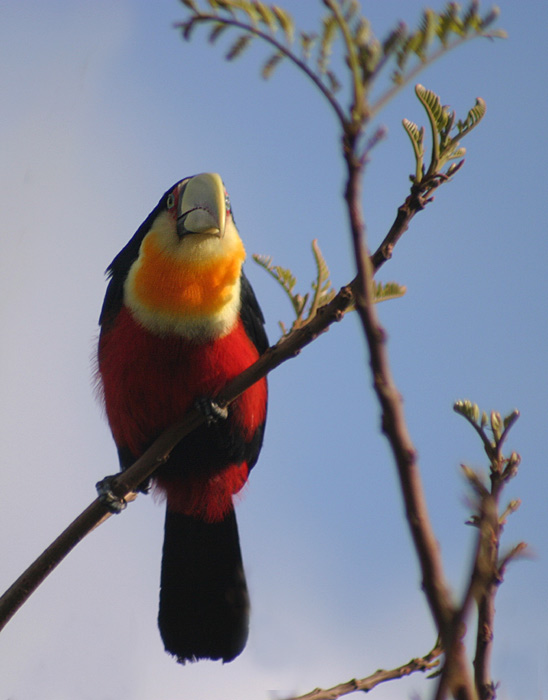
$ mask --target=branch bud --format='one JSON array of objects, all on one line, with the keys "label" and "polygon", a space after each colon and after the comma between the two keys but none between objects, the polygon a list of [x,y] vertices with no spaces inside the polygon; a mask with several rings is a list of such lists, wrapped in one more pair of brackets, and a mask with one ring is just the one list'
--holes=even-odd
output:
[{"label": "branch bud", "polygon": [[491,428],[493,432],[496,442],[499,442],[502,432],[503,424],[501,416],[499,412],[492,411],[490,415]]}]

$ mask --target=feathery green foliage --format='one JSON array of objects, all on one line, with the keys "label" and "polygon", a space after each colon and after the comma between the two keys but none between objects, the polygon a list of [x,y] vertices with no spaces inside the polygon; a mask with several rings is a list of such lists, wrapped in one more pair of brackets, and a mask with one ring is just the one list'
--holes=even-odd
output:
[{"label": "feathery green foliage", "polygon": [[[320,307],[332,300],[336,293],[332,286],[328,267],[316,239],[311,243],[316,266],[316,278],[312,284],[312,291],[302,295],[294,290],[297,280],[290,270],[282,267],[273,265],[272,257],[263,255],[253,255],[253,259],[275,279],[289,297],[296,317],[291,327],[293,329],[303,325],[314,317]],[[287,332],[284,324],[279,322],[283,334]]]},{"label": "feathery green foliage", "polygon": [[[328,266],[315,238],[311,244],[316,266],[316,278],[311,284],[312,292],[301,294],[295,291],[297,281],[291,270],[273,264],[272,256],[254,254],[252,259],[272,276],[288,296],[292,305],[295,317],[290,330],[304,325],[315,316],[319,309],[330,302],[336,294],[331,282]],[[374,282],[375,301],[379,302],[399,298],[405,294],[406,288],[395,282]],[[288,332],[284,323],[280,321],[279,324],[284,335]]]},{"label": "feathery green foliage", "polygon": [[[296,316],[296,322],[301,319],[309,296],[308,293],[303,296],[293,291],[296,284],[296,279],[290,270],[273,264],[272,256],[253,254],[253,259],[274,278],[286,293],[289,298]],[[280,321],[281,330],[285,333],[285,326]]]},{"label": "feathery green foliage", "polygon": [[393,281],[385,283],[379,282],[374,282],[374,290],[375,302],[378,303],[383,301],[387,301],[400,298],[407,292],[406,287],[396,282]]},{"label": "feathery green foliage", "polygon": [[[528,551],[526,543],[520,542],[501,555],[499,551],[500,535],[509,515],[516,511],[520,505],[519,499],[511,500],[501,514],[491,508],[490,513],[485,504],[492,498],[496,504],[505,484],[516,476],[521,460],[520,455],[513,451],[507,457],[503,454],[502,449],[510,430],[519,418],[519,411],[515,410],[503,418],[499,412],[491,411],[489,417],[485,411],[480,411],[479,406],[468,400],[460,400],[454,403],[454,411],[464,417],[480,437],[490,462],[489,480],[482,473],[464,464],[461,465],[465,478],[478,499],[476,511],[466,523],[484,531],[484,539],[480,534],[480,540],[487,556],[482,560],[483,570],[477,569],[477,575],[486,577],[484,584],[492,582],[495,591],[508,564]],[[486,566],[491,560],[491,566]]]},{"label": "feathery green foliage", "polygon": [[[412,145],[416,162],[415,174],[411,177],[415,185],[425,184],[424,190],[426,194],[442,181],[446,181],[452,177],[463,164],[463,160],[466,150],[460,146],[460,140],[477,126],[485,114],[486,110],[486,104],[482,98],[477,98],[474,106],[469,111],[465,119],[455,122],[455,112],[441,105],[440,97],[420,84],[415,87],[416,94],[426,112],[431,127],[432,147],[431,159],[427,169],[423,160],[425,155],[424,142],[425,129],[405,118],[402,123]],[[461,159],[458,163],[453,163],[444,172],[443,169],[449,161]]]},{"label": "feathery green foliage", "polygon": [[[321,0],[325,9],[319,28],[314,31],[298,30],[291,15],[280,6],[257,0],[180,0],[188,11],[188,17],[177,25],[185,39],[189,40],[195,27],[202,25],[209,26],[209,41],[214,44],[229,30],[238,32],[225,55],[228,60],[237,59],[256,38],[274,50],[263,63],[261,73],[264,78],[270,78],[283,60],[289,61],[315,84],[336,114],[342,129],[347,161],[353,160],[363,169],[371,149],[378,140],[378,134],[368,140],[364,136],[368,124],[393,96],[425,67],[449,50],[474,37],[503,37],[503,31],[487,31],[499,14],[496,8],[482,16],[479,11],[479,1],[472,0],[464,11],[454,2],[449,2],[443,11],[424,10],[417,28],[413,32],[400,22],[382,41],[376,37],[357,0]],[[424,128],[406,119],[403,124],[413,146],[416,166],[412,179],[414,191],[423,204],[430,200],[425,198],[432,190],[452,177],[463,164],[464,149],[460,147],[460,140],[478,124],[485,112],[485,103],[479,98],[464,120],[455,122],[455,113],[442,106],[438,96],[418,84],[416,93],[427,114],[432,134],[432,152],[429,165],[425,167]],[[290,298],[296,317],[293,327],[301,325],[314,316],[318,308],[332,297],[333,293],[326,264],[315,241],[313,247],[317,270],[317,277],[310,291],[303,295],[295,292],[296,279],[290,270],[274,265],[268,256],[255,256],[255,260],[276,279]],[[375,287],[375,301],[402,296],[406,289],[394,283]],[[376,101],[371,101],[372,88],[381,76],[385,77],[385,85]],[[344,87],[349,103],[346,107],[338,94]]]},{"label": "feathery green foliage", "polygon": [[[407,84],[421,69],[446,52],[468,39],[479,36],[491,38],[506,36],[499,30],[487,31],[499,15],[497,7],[482,16],[479,11],[479,2],[474,0],[462,11],[456,2],[450,2],[443,11],[424,10],[416,30],[411,31],[401,22],[381,41],[376,37],[357,0],[322,0],[326,10],[317,31],[297,30],[293,19],[287,11],[279,6],[255,0],[181,0],[190,16],[178,25],[185,39],[189,39],[195,26],[202,24],[211,25],[210,40],[215,42],[222,32],[221,26],[242,31],[226,52],[227,60],[235,60],[257,37],[276,49],[263,63],[262,76],[269,79],[284,57],[293,62],[319,87],[335,110],[342,124],[365,125],[403,85]],[[393,66],[389,79],[389,85],[374,103],[369,103],[370,88],[388,64]],[[332,58],[336,50],[340,51],[344,64],[348,67],[350,80],[345,80],[332,66]],[[350,108],[345,108],[334,95],[344,84],[350,88],[351,98]]]}]

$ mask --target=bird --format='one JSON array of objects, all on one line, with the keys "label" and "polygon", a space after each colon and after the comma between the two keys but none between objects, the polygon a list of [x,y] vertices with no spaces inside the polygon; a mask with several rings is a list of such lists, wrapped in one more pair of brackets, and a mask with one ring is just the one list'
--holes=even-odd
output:
[{"label": "bird", "polygon": [[207,659],[231,662],[246,646],[249,624],[249,597],[243,565],[234,504],[258,458],[262,446],[266,419],[268,391],[266,378],[261,378],[223,411],[215,403],[215,396],[230,379],[254,363],[268,346],[264,316],[242,266],[246,256],[223,181],[218,173],[202,173],[182,179],[169,189],[107,269],[108,284],[99,320],[100,329],[97,354],[98,385],[122,470],[127,469],[164,430],[197,405],[209,419],[182,440],[152,476],[152,490],[167,501],[160,581],[158,625],[166,651],[182,664]]}]

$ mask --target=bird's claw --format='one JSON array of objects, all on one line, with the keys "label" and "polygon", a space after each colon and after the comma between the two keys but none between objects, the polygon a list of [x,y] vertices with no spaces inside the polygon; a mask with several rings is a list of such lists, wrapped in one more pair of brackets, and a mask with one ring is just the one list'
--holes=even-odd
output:
[{"label": "bird's claw", "polygon": [[137,489],[138,492],[147,495],[149,494],[152,488],[151,480],[152,479],[148,478],[140,484]]},{"label": "bird's claw", "polygon": [[226,420],[228,417],[228,407],[219,405],[219,404],[209,397],[199,397],[195,402],[195,407],[205,418],[208,425],[216,424],[221,420]]},{"label": "bird's claw", "polygon": [[123,511],[127,507],[127,502],[125,498],[121,498],[116,495],[112,489],[112,482],[115,477],[113,476],[108,476],[96,483],[96,489],[100,500],[111,513],[117,514]]}]

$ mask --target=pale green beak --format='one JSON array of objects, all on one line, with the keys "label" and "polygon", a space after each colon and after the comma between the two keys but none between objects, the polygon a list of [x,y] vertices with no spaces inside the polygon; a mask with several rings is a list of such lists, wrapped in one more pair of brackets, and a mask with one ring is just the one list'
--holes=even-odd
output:
[{"label": "pale green beak", "polygon": [[216,173],[202,173],[191,178],[186,184],[179,201],[177,221],[177,232],[180,238],[189,234],[207,234],[222,237],[224,233],[226,221],[226,202],[224,186],[220,176]]}]

